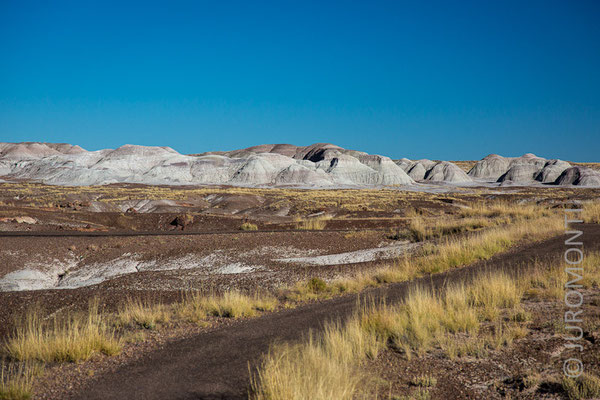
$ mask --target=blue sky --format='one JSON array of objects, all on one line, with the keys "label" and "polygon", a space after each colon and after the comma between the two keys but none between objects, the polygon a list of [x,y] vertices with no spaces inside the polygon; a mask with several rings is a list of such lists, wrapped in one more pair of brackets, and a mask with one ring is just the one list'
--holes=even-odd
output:
[{"label": "blue sky", "polygon": [[529,152],[576,161],[600,161],[600,1],[431,1],[427,2],[239,1],[14,1],[0,0],[0,141],[43,141],[76,143],[88,149],[113,148],[126,143],[170,146],[183,153],[233,149],[264,143],[309,144],[323,141],[396,158],[478,159],[492,152],[514,156]]}]

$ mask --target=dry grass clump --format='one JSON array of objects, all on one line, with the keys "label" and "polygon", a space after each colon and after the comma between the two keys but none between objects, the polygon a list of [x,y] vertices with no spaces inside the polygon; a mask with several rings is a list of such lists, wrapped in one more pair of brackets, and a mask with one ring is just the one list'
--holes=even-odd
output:
[{"label": "dry grass clump", "polygon": [[[403,304],[390,306],[383,304],[364,307],[343,326],[329,325],[322,336],[311,336],[307,343],[292,346],[284,345],[273,349],[266,358],[253,382],[256,399],[292,399],[359,398],[364,377],[359,370],[362,359],[375,357],[386,346],[403,351],[408,357],[438,348],[450,359],[463,356],[484,357],[490,352],[509,345],[528,334],[525,324],[532,317],[519,306],[523,293],[532,288],[549,288],[552,292],[564,279],[558,275],[558,265],[548,269],[546,265],[537,262],[522,276],[514,278],[502,272],[489,272],[478,276],[468,283],[452,285],[437,294],[419,287],[412,289]],[[569,399],[589,399],[600,397],[600,378],[585,373],[580,378],[562,380],[563,388]],[[600,268],[600,253],[586,253],[582,267],[590,273],[582,285],[586,287],[596,287]],[[413,379],[413,385],[422,388],[434,386],[436,381],[427,376]],[[523,380],[528,388],[538,384],[540,376],[532,376]],[[428,391],[418,394],[428,397]]]},{"label": "dry grass clump", "polygon": [[477,277],[474,282],[467,290],[468,301],[471,305],[482,308],[482,315],[488,320],[493,320],[497,318],[500,309],[507,308],[513,308],[520,303],[523,292],[512,278],[503,273],[489,273]]},{"label": "dry grass clump", "polygon": [[5,342],[4,349],[11,359],[22,361],[35,360],[43,362],[77,362],[87,360],[96,352],[112,355],[118,354],[121,350],[121,343],[116,337],[114,331],[110,328],[99,314],[97,301],[92,301],[86,316],[70,316],[60,319],[55,317],[50,324],[41,320],[39,312],[33,311],[28,313],[23,324],[17,328],[16,333]]},{"label": "dry grass clump", "polygon": [[258,230],[258,226],[255,224],[247,222],[245,222],[240,226],[240,230],[247,231],[254,231]]},{"label": "dry grass clump", "polygon": [[5,365],[3,362],[0,366],[0,400],[27,400],[32,397],[33,381],[35,376],[41,374],[41,368],[39,365],[27,363],[11,364]]},{"label": "dry grass clump", "polygon": [[153,304],[145,300],[128,298],[126,304],[118,311],[116,318],[117,324],[125,326],[138,326],[147,329],[155,329],[158,324],[169,322],[170,316],[167,307],[160,303]]},{"label": "dry grass clump", "polygon": [[569,400],[595,399],[600,397],[600,378],[589,373],[585,373],[576,379],[568,378],[564,378],[562,382],[562,386]]},{"label": "dry grass clump", "polygon": [[296,220],[295,228],[299,230],[324,230],[327,224],[327,221],[333,217],[324,215],[325,216],[312,217],[304,219],[300,218]]},{"label": "dry grass clump", "polygon": [[[428,291],[421,288],[412,289],[403,305],[389,307],[380,307],[367,311],[362,317],[363,327],[368,331],[373,333],[381,340],[392,343],[395,348],[402,349],[408,357],[413,352],[422,353],[429,350],[436,345],[442,345],[441,339],[451,334],[465,334],[474,335],[479,331],[480,323],[489,313],[489,309],[495,306],[498,310],[495,315],[499,314],[500,308],[509,307],[518,298],[516,285],[511,278],[503,274],[495,274],[479,278],[467,286],[461,285],[455,285],[448,287],[442,295],[435,295]],[[485,296],[480,295],[485,291],[490,293]],[[493,284],[488,284],[487,280],[492,280]]]},{"label": "dry grass clump", "polygon": [[348,277],[334,280],[318,290],[311,287],[310,282],[300,282],[286,292],[286,297],[291,300],[300,301],[331,297],[336,294],[359,291],[365,288],[379,284],[404,281],[462,266],[481,260],[486,260],[523,240],[538,240],[562,231],[562,221],[558,218],[540,218],[534,220],[524,221],[520,223],[497,227],[465,237],[447,239],[436,245],[424,245],[418,257],[411,259],[405,258],[397,260],[392,264],[380,268],[372,272],[364,272],[352,277]]},{"label": "dry grass clump", "polygon": [[[287,299],[297,301],[313,300],[319,298],[326,298],[336,294],[337,290],[334,290],[334,288],[322,279],[317,277],[314,277],[306,281],[297,282],[293,287],[284,294]],[[344,286],[344,289],[341,285],[339,291],[340,292],[346,291],[349,286]],[[354,279],[349,278],[348,281],[352,281]]]},{"label": "dry grass clump", "polygon": [[478,202],[474,204],[469,208],[463,209],[460,211],[460,215],[464,217],[508,218],[515,220],[533,219],[550,216],[554,213],[551,210],[545,207],[533,203],[517,204],[506,201],[494,201],[492,202]]},{"label": "dry grass clump", "polygon": [[410,380],[410,384],[414,386],[427,387],[433,387],[437,385],[437,379],[432,375],[423,374],[418,376],[414,377]]},{"label": "dry grass clump", "polygon": [[[569,282],[580,285],[584,288],[588,289],[600,287],[600,252],[590,252],[584,254],[582,263],[568,266],[564,263],[551,265],[548,267],[536,261],[530,271],[523,277],[523,281],[526,286],[525,292],[529,297],[542,299],[546,300],[551,299],[560,299],[564,298],[565,290],[565,285]],[[566,268],[575,268],[568,273]]]},{"label": "dry grass clump", "polygon": [[584,204],[583,211],[581,215],[584,222],[589,223],[593,223],[600,224],[600,202],[592,202]]},{"label": "dry grass clump", "polygon": [[331,286],[334,293],[344,294],[345,293],[356,293],[361,291],[365,288],[375,286],[377,283],[373,277],[372,273],[361,271],[353,276],[337,279],[332,282]]},{"label": "dry grass clump", "polygon": [[[487,312],[486,307],[511,307],[520,297],[518,286],[512,278],[504,273],[483,275],[467,285],[453,285],[438,295],[419,287],[412,289],[403,304],[391,306],[371,304],[355,314],[342,326],[338,324],[328,325],[321,336],[311,335],[306,343],[295,345],[284,344],[274,348],[265,358],[252,384],[255,399],[352,399],[359,397],[364,378],[359,369],[362,360],[376,357],[381,349],[387,346],[404,351],[408,358],[414,353],[420,354],[439,346],[452,357],[465,354],[484,354],[487,348],[498,348],[508,344],[525,333],[515,327],[497,324],[491,328],[489,333],[481,332],[480,321]],[[437,383],[433,377],[423,377],[414,383],[421,388],[433,386]],[[425,389],[422,393],[425,397],[429,393]]]},{"label": "dry grass clump", "polygon": [[310,334],[306,343],[293,345],[284,344],[274,347],[264,359],[257,375],[252,381],[253,399],[260,400],[301,400],[305,399],[324,400],[334,399],[351,400],[360,389],[363,378],[357,365],[368,356],[375,357],[382,346],[373,335],[365,335],[357,319],[352,319],[343,327],[338,324],[327,325],[322,335]]},{"label": "dry grass clump", "polygon": [[[580,274],[584,277],[580,282],[584,288],[600,288],[600,252],[588,252],[590,253],[585,253],[583,261],[580,265],[583,269],[583,272]],[[571,275],[569,275],[569,281],[575,278]],[[576,267],[578,265],[573,265]]]},{"label": "dry grass clump", "polygon": [[188,294],[178,306],[176,311],[178,315],[183,317],[191,322],[197,322],[202,321],[207,315],[230,318],[251,317],[256,315],[262,311],[272,311],[277,307],[278,303],[277,299],[268,295],[248,295],[235,291],[230,291],[219,295],[215,294],[203,295],[199,293],[194,293]]},{"label": "dry grass clump", "polygon": [[504,226],[497,227],[489,230],[466,238],[448,239],[439,245],[424,246],[424,256],[418,259],[416,269],[424,274],[442,272],[448,269],[470,264],[476,261],[488,259],[494,255],[506,250],[516,243],[524,239],[540,239],[559,232],[562,226],[561,220],[557,218],[540,218],[540,219]]},{"label": "dry grass clump", "polygon": [[535,261],[532,269],[526,272],[525,276],[523,278],[523,282],[526,286],[525,294],[531,298],[537,298],[546,300],[563,298],[565,289],[564,286],[567,281],[567,275],[564,269],[564,266],[558,265],[551,265],[547,268],[538,261]]},{"label": "dry grass clump", "polygon": [[426,219],[420,216],[412,217],[409,226],[409,237],[416,241],[422,241],[435,238],[440,238],[446,235],[460,233],[479,229],[493,225],[492,220],[481,217],[470,217],[458,219],[452,219],[436,218],[431,222],[428,223]]}]

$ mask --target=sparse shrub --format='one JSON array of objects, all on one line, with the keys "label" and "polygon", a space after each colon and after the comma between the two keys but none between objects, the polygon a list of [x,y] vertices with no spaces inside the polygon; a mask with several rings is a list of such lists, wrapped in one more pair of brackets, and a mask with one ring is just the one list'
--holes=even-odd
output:
[{"label": "sparse shrub", "polygon": [[258,226],[255,224],[247,222],[245,222],[240,226],[240,230],[247,231],[256,231],[258,230]]}]

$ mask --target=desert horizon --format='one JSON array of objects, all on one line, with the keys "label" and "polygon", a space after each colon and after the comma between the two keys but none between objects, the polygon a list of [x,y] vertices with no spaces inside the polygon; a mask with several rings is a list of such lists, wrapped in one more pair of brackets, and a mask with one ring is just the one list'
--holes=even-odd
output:
[{"label": "desert horizon", "polygon": [[600,1],[392,1],[212,2],[200,0],[51,1],[2,0],[0,8],[0,400],[600,400],[600,7]]}]

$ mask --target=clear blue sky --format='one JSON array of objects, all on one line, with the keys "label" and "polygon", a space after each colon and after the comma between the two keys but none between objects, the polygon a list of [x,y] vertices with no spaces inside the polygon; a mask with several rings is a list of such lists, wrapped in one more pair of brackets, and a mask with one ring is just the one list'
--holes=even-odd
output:
[{"label": "clear blue sky", "polygon": [[514,156],[529,152],[576,161],[600,161],[600,1],[359,1],[272,1],[50,1],[0,0],[0,141],[44,141],[77,143],[88,149],[113,148],[126,143],[170,146],[183,153],[234,149],[262,143],[307,144],[324,141],[350,148],[397,157],[445,159],[478,159],[492,152]]}]

